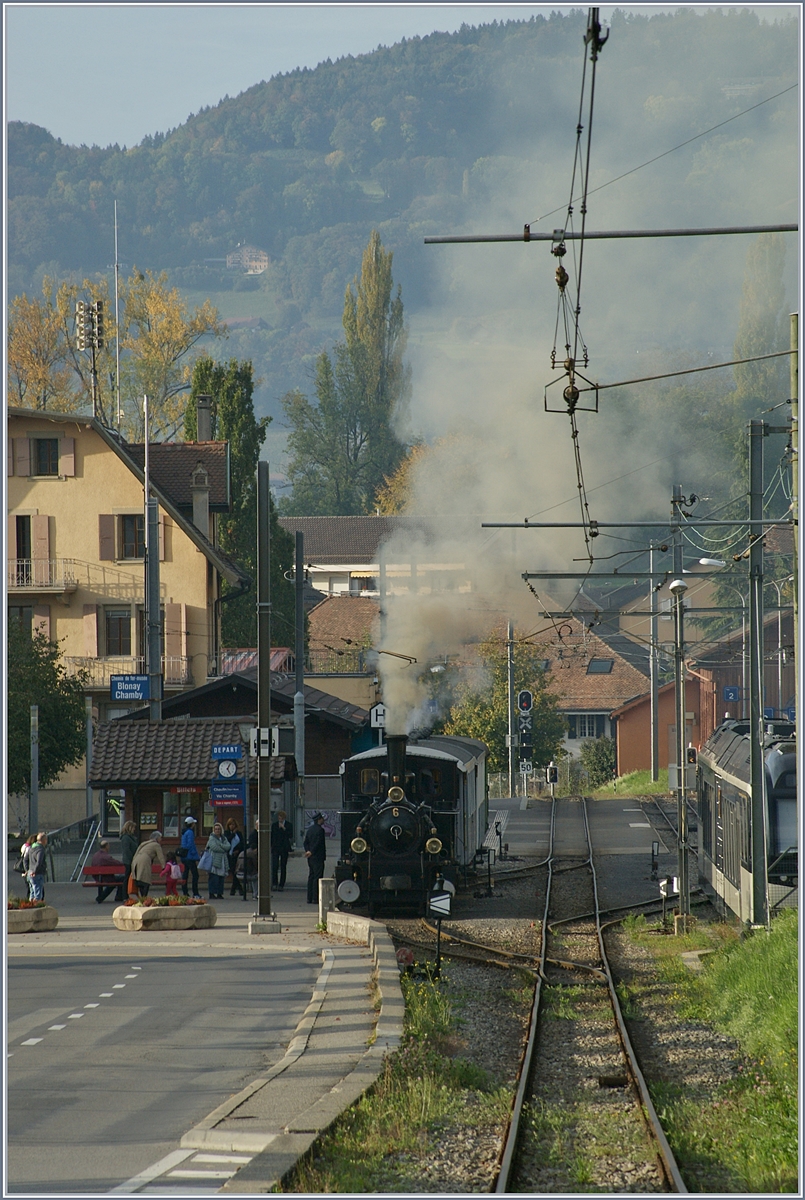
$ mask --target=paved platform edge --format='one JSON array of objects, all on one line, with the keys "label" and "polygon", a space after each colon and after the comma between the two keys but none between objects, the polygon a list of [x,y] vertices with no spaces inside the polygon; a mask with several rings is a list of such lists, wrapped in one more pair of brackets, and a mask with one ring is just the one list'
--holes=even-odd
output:
[{"label": "paved platform edge", "polygon": [[[383,1059],[398,1048],[403,1033],[404,1001],[400,984],[400,974],[392,941],[382,923],[340,912],[330,912],[327,917],[327,931],[331,936],[369,946],[372,952],[381,1004],[376,1025],[374,1042],[365,1052],[355,1068],[337,1085],[326,1092],[288,1127],[279,1133],[265,1134],[266,1142],[253,1159],[220,1189],[221,1193],[238,1194],[268,1193],[286,1179],[301,1159],[344,1111],[359,1099],[376,1081],[382,1069]],[[215,1130],[203,1122],[182,1139],[182,1147],[192,1144],[187,1140],[195,1134],[206,1134],[206,1140],[191,1145],[223,1151],[231,1147],[234,1134],[218,1135],[220,1141],[214,1142]],[[316,1017],[311,1011],[315,1004],[315,998],[302,1019],[296,1035],[301,1036],[301,1026],[312,1016],[309,1032]],[[231,1111],[246,1098],[246,1094],[221,1107]],[[259,1081],[243,1091],[253,1095]]]}]

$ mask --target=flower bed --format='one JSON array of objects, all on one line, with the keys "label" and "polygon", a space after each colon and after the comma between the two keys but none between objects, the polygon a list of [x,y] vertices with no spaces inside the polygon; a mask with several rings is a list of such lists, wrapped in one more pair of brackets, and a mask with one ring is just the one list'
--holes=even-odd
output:
[{"label": "flower bed", "polygon": [[217,910],[203,900],[194,900],[183,897],[147,897],[140,901],[128,902],[115,908],[112,914],[113,921],[117,929],[126,931],[203,929],[213,927],[217,922]]},{"label": "flower bed", "polygon": [[34,932],[47,932],[56,928],[59,918],[57,910],[43,901],[33,901],[20,900],[16,902],[9,898],[7,916],[7,930],[9,934],[18,934]]}]

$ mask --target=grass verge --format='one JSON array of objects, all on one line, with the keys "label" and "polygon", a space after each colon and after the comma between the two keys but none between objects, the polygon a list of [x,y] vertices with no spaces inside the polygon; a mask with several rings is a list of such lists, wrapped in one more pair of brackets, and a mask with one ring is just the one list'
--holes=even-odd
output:
[{"label": "grass verge", "polygon": [[669,795],[667,777],[655,781],[651,780],[651,770],[642,770],[629,773],[603,785],[592,792],[593,798],[609,798],[615,796]]},{"label": "grass verge", "polygon": [[[733,1038],[741,1051],[733,1078],[707,1093],[702,1087],[652,1084],[652,1098],[690,1190],[761,1193],[796,1192],[798,1184],[797,1032],[798,1005],[797,940],[797,911],[786,911],[774,920],[770,933],[760,932],[742,939],[735,928],[722,924],[698,926],[685,938],[657,936],[641,917],[623,923],[633,940],[651,949],[675,1013],[684,1020],[707,1023]],[[679,958],[682,950],[706,948],[715,950],[704,958],[702,973],[691,972]],[[634,991],[630,990],[630,1000],[639,1007]]]},{"label": "grass verge", "polygon": [[309,1154],[302,1159],[282,1191],[296,1193],[359,1193],[389,1191],[421,1191],[422,1171],[439,1139],[449,1130],[488,1127],[505,1121],[511,1105],[511,1091],[492,1086],[485,1072],[467,1060],[451,1054],[457,1041],[458,1019],[448,998],[437,982],[415,981],[402,977],[407,1012],[401,1049],[385,1061],[383,1071],[373,1088],[339,1118]]}]

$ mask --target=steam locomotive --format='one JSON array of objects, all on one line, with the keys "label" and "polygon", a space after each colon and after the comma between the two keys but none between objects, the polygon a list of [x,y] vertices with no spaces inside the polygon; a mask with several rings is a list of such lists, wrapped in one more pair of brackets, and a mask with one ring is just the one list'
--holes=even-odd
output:
[{"label": "steam locomotive", "polygon": [[335,872],[337,893],[342,904],[368,907],[369,917],[381,909],[390,914],[427,911],[428,895],[439,880],[454,889],[483,841],[489,816],[485,766],[487,747],[477,739],[440,736],[409,742],[406,735],[389,735],[385,745],[354,755],[342,763],[341,853]]},{"label": "steam locomotive", "polygon": [[[750,728],[747,722],[726,720],[699,749],[697,770],[697,809],[699,825],[699,880],[721,909],[729,909],[744,922],[753,920],[752,832],[752,803],[750,773]],[[798,836],[795,728],[789,721],[775,721],[767,726],[764,748],[768,898],[770,911],[798,904]]]}]

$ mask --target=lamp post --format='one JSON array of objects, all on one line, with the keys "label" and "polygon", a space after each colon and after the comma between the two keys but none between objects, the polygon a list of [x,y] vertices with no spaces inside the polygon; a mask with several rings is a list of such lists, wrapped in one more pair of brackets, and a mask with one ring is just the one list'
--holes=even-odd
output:
[{"label": "lamp post", "polygon": [[678,845],[678,869],[681,923],[683,934],[687,928],[687,919],[690,909],[690,893],[688,867],[688,836],[685,788],[685,707],[684,648],[684,596],[687,590],[687,584],[682,578],[676,578],[668,585],[675,602],[675,674],[677,785]]}]

